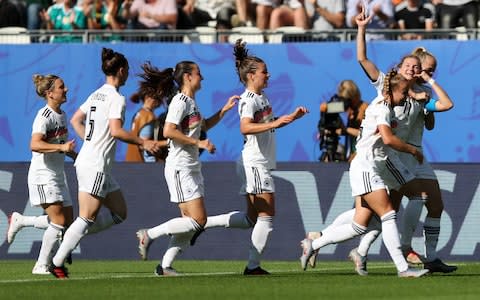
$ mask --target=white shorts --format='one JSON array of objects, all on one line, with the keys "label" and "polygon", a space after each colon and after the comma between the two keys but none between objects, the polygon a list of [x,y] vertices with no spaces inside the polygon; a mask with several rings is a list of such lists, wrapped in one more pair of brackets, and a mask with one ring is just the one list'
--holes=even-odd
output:
[{"label": "white shorts", "polygon": [[170,201],[174,203],[181,203],[189,201],[200,198],[204,196],[204,180],[200,169],[196,170],[176,170],[176,169],[165,164],[164,172],[167,185],[170,195]]},{"label": "white shorts", "polygon": [[253,3],[266,6],[270,6],[274,8],[284,5],[289,7],[292,9],[297,9],[302,7],[302,3],[300,1],[296,0],[287,0],[283,1],[275,0],[252,0],[252,4]]},{"label": "white shorts", "polygon": [[58,202],[62,202],[64,207],[72,206],[72,202],[68,187],[65,183],[32,184],[28,183],[29,195],[29,199],[32,206],[40,206],[43,204],[50,204]]},{"label": "white shorts", "polygon": [[236,173],[240,183],[240,187],[239,194],[242,195],[247,195],[246,188],[246,180],[245,169],[244,167],[242,158],[240,157],[241,158],[236,161]]},{"label": "white shorts", "polygon": [[92,195],[104,198],[110,193],[120,189],[119,185],[112,176],[108,173],[99,172],[86,167],[78,166],[77,165],[76,169],[78,184],[78,189],[79,191],[88,193]]},{"label": "white shorts", "polygon": [[246,192],[250,194],[274,193],[275,189],[273,178],[271,174],[270,170],[262,166],[245,166],[246,186]]},{"label": "white shorts", "polygon": [[379,161],[371,161],[362,159],[357,153],[357,156],[352,160],[349,173],[352,192],[352,196],[362,195],[380,189],[394,190],[398,189],[403,185],[415,178],[413,173],[404,165],[402,163],[396,155],[389,156],[387,159]]},{"label": "white shorts", "polygon": [[409,169],[414,171],[415,178],[418,179],[426,179],[437,180],[437,178],[433,168],[424,157],[424,160],[422,164],[421,164],[416,160],[414,156],[408,153],[400,152],[398,152],[398,156],[400,159]]}]

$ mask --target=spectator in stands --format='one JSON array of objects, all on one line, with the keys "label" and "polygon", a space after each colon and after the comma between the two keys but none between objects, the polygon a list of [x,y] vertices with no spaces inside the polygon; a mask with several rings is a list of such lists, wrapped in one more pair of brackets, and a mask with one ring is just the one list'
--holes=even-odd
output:
[{"label": "spectator in stands", "polygon": [[253,4],[251,0],[235,0],[236,13],[232,18],[232,27],[247,26],[253,26],[251,25],[255,23],[255,5]]},{"label": "spectator in stands", "polygon": [[[281,26],[295,26],[304,28],[308,28],[307,18],[303,2],[303,0],[286,0],[282,1],[272,0],[252,0],[253,3],[256,3],[256,26],[263,30],[272,29],[272,24],[274,29]],[[274,9],[279,8],[275,14],[273,24],[272,23],[271,17]]]},{"label": "spectator in stands", "polygon": [[[87,27],[86,18],[81,7],[74,4],[74,0],[63,0],[62,3],[51,5],[47,11],[41,11],[40,14],[41,18],[46,24],[47,29],[54,29],[59,30],[70,31],[78,29],[86,29]],[[81,37],[75,36],[55,36],[54,42],[75,42],[81,41]]]},{"label": "spectator in stands", "polygon": [[232,29],[231,17],[236,13],[235,4],[235,0],[183,0],[176,3],[179,3],[177,27],[179,29],[192,29],[199,26],[207,26],[209,21],[216,21],[216,29]]},{"label": "spectator in stands", "polygon": [[310,27],[307,16],[303,1],[293,0],[295,1],[285,1],[279,6],[274,7],[271,13],[270,18],[270,23],[269,28],[273,30],[283,26],[294,26],[299,27],[305,29],[309,29]]},{"label": "spectator in stands", "polygon": [[20,12],[15,4],[9,0],[0,0],[0,28],[3,27],[9,27],[16,26],[21,27],[24,25],[22,20],[22,16]]},{"label": "spectator in stands", "polygon": [[[365,2],[367,6],[367,14],[368,16],[372,15],[371,23],[369,25],[369,29],[387,29],[393,27],[394,23],[394,16],[393,5],[391,0],[367,0]],[[356,23],[355,18],[361,11],[363,0],[348,0],[347,5],[347,14],[346,21],[347,27],[357,27]],[[385,34],[367,34],[366,39],[368,40],[381,39],[385,39]]]},{"label": "spectator in stands", "polygon": [[177,22],[177,9],[175,0],[126,0],[123,4],[122,16],[126,19],[130,20],[129,24],[131,29],[175,29]]},{"label": "spectator in stands", "polygon": [[87,19],[87,23],[88,29],[112,29],[116,30],[124,28],[123,24],[119,22],[117,18],[119,11],[119,0],[83,0],[82,4],[84,13]]},{"label": "spectator in stands", "polygon": [[30,30],[36,30],[41,28],[42,24],[40,16],[40,12],[47,9],[50,6],[51,2],[50,0],[28,0],[27,3],[27,28]]},{"label": "spectator in stands", "polygon": [[479,5],[477,0],[431,0],[436,5],[437,9],[437,15],[439,27],[443,29],[449,29],[454,28],[459,26],[463,26],[467,28],[476,28],[478,25],[478,5]]},{"label": "spectator in stands", "polygon": [[[405,5],[400,4],[396,7],[397,11],[395,13],[395,19],[398,25],[399,29],[403,30],[408,29],[423,29],[429,31],[433,29],[434,20],[432,14],[430,10],[424,7],[420,0],[407,0]],[[419,33],[406,33],[401,35],[401,39],[406,40],[418,40],[423,38],[423,34]]]},{"label": "spectator in stands", "polygon": [[[342,0],[308,0],[306,4],[307,13],[310,21],[312,22],[312,29],[320,31],[327,31],[331,30],[345,27],[345,17],[346,13],[345,2]],[[333,40],[338,40],[338,38],[327,34],[323,34],[317,38],[327,40],[335,39]]]}]

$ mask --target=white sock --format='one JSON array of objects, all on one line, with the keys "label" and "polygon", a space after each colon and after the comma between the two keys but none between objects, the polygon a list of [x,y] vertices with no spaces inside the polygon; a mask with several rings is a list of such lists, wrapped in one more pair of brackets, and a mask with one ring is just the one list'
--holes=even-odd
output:
[{"label": "white sock", "polygon": [[354,221],[353,220],[355,213],[355,209],[351,209],[349,210],[344,212],[337,216],[332,223],[321,231],[322,235],[327,234],[328,235],[330,230],[334,230],[334,228],[339,226],[341,225],[350,224]]},{"label": "white sock", "polygon": [[44,233],[40,250],[38,258],[37,263],[44,265],[50,264],[50,258],[51,253],[56,246],[59,241],[60,236],[65,227],[52,223],[50,224]]},{"label": "white sock", "polygon": [[337,226],[328,226],[332,228],[326,231],[327,232],[322,231],[322,235],[320,238],[316,239],[312,242],[312,246],[315,251],[327,245],[333,244],[345,241],[357,236],[365,233],[366,227],[353,222],[351,220],[349,224],[340,224]]},{"label": "white sock", "polygon": [[428,217],[425,219],[424,228],[425,252],[426,262],[434,261],[437,257],[437,253],[436,248],[437,248],[438,240],[440,232],[440,218],[434,218]]},{"label": "white sock", "polygon": [[260,266],[260,257],[263,252],[267,242],[270,233],[273,229],[273,216],[259,216],[255,225],[252,231],[251,238],[252,243],[249,252],[249,259],[247,267],[249,269],[254,269]]},{"label": "white sock", "polygon": [[377,239],[381,232],[381,223],[376,215],[374,215],[371,219],[367,228],[367,232],[363,235],[358,246],[357,251],[361,256],[367,256],[370,248],[371,246],[375,241]]},{"label": "white sock", "polygon": [[112,225],[121,223],[123,220],[121,217],[115,214],[110,211],[105,211],[97,215],[94,222],[88,229],[88,234],[98,233],[99,232],[107,229],[111,227]]},{"label": "white sock", "polygon": [[22,216],[21,220],[20,224],[21,222],[22,227],[34,227],[40,229],[47,229],[49,225],[48,215],[42,215],[40,216]]},{"label": "white sock", "polygon": [[210,216],[207,218],[207,222],[204,229],[217,227],[234,228],[239,228],[244,229],[251,228],[253,224],[248,217],[245,212],[235,211],[229,213],[215,216]]},{"label": "white sock", "polygon": [[52,261],[55,266],[63,266],[64,262],[66,258],[76,247],[80,241],[83,236],[87,234],[89,224],[94,223],[81,217],[77,217],[75,221],[71,224],[63,236],[63,240],[57,252]]},{"label": "white sock", "polygon": [[177,218],[173,218],[168,221],[157,226],[147,230],[147,234],[151,239],[155,239],[161,236],[178,234],[202,230],[202,226],[201,226],[193,219],[189,217],[179,217]]},{"label": "white sock", "polygon": [[400,229],[401,231],[401,236],[400,240],[402,249],[406,250],[411,248],[412,239],[421,215],[424,204],[424,200],[420,197],[413,197],[409,199],[409,200],[404,210]]},{"label": "white sock", "polygon": [[388,212],[381,217],[382,225],[382,233],[383,241],[396,267],[398,272],[402,272],[408,269],[408,265],[405,259],[402,254],[400,247],[400,243],[398,229],[396,223],[396,214],[394,210]]},{"label": "white sock", "polygon": [[190,245],[190,241],[194,233],[195,232],[187,232],[189,233],[176,234],[171,236],[168,248],[165,253],[162,259],[162,268],[166,268],[171,267],[177,255],[183,252],[185,248],[186,248]]}]

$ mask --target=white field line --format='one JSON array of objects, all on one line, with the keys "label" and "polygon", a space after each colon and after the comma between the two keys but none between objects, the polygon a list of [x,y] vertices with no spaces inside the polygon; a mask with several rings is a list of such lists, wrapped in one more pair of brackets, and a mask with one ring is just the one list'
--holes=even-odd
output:
[{"label": "white field line", "polygon": [[[106,279],[145,278],[154,278],[152,277],[161,278],[170,278],[175,276],[156,276],[152,273],[127,273],[107,274],[103,274],[84,276],[79,277],[75,276],[64,280],[73,281]],[[63,280],[54,278],[53,275],[38,275],[34,278],[14,279],[0,280],[0,284],[24,283],[35,282],[58,281],[63,281]],[[237,275],[241,275],[241,272],[205,272],[203,273],[181,273],[180,277],[212,276]],[[315,268],[315,273],[326,273],[336,271],[352,271],[352,275],[356,274],[352,266],[347,267],[326,268],[320,267]],[[393,264],[389,263],[381,264],[375,262],[375,265],[369,266],[369,270],[378,269],[393,268]],[[304,273],[298,269],[288,269],[290,270],[270,271],[273,275],[277,274],[292,273]],[[468,264],[455,264],[459,266]]]}]

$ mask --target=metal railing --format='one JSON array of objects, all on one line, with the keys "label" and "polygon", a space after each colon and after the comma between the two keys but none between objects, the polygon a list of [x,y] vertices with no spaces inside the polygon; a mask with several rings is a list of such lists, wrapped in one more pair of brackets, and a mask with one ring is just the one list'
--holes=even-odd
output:
[{"label": "metal railing", "polygon": [[[118,31],[104,30],[75,30],[71,31],[49,30],[33,30],[19,29],[15,31],[8,31],[0,29],[0,44],[54,43],[84,43],[107,42],[113,43],[124,42],[169,42],[192,43],[202,43],[233,42],[240,37],[251,43],[311,42],[346,41],[354,41],[357,33],[356,29],[340,29],[328,31],[300,30],[292,30],[285,28],[274,31],[263,31],[250,27],[250,29],[242,28],[235,28],[227,31],[204,28],[195,30],[122,30]],[[440,39],[477,40],[480,36],[480,29],[473,29],[458,28],[454,29],[436,29],[431,31],[419,30],[368,30],[367,35],[376,39],[391,40],[401,40],[405,34],[414,34],[419,36],[423,39]]]}]

